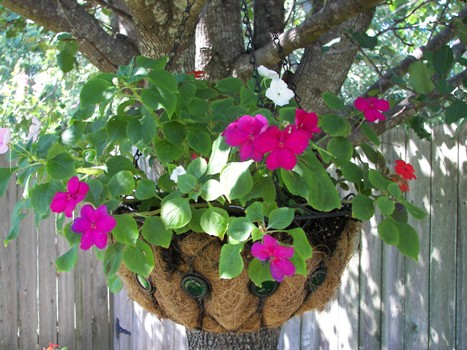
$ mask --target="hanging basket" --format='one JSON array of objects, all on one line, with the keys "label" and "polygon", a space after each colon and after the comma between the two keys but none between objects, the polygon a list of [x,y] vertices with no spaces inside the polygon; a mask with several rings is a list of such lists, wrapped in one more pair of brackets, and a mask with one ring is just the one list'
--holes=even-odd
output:
[{"label": "hanging basket", "polygon": [[[209,332],[250,332],[265,328],[278,327],[292,317],[310,310],[322,310],[333,297],[340,284],[341,275],[354,251],[354,240],[361,224],[348,216],[334,216],[336,217],[306,220],[302,225],[313,247],[313,257],[307,261],[308,276],[298,275],[287,277],[280,283],[274,282],[264,282],[260,289],[251,282],[245,268],[241,275],[232,279],[219,279],[219,260],[222,242],[219,238],[192,232],[176,236],[168,249],[152,246],[155,258],[155,266],[148,279],[130,272],[122,263],[119,273],[130,297],[145,309],[161,318],[168,318],[190,329],[198,329]],[[243,254],[243,259],[246,267],[252,257],[248,254]]]}]

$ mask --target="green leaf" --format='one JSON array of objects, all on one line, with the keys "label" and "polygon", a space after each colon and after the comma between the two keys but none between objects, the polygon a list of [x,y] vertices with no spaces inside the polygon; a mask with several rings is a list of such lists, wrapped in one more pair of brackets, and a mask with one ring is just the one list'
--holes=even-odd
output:
[{"label": "green leaf", "polygon": [[64,272],[71,271],[74,267],[77,261],[78,257],[78,247],[79,246],[75,245],[73,247],[64,254],[59,257],[55,260],[55,265],[58,272]]},{"label": "green leaf", "polygon": [[106,250],[104,256],[103,262],[104,272],[105,276],[108,278],[114,275],[118,272],[120,266],[123,259],[123,251],[125,244],[115,243],[109,245]]},{"label": "green leaf", "polygon": [[350,140],[346,138],[342,137],[332,137],[327,146],[327,151],[336,157],[338,161],[348,161],[352,158],[353,152],[353,146]]},{"label": "green leaf", "polygon": [[262,202],[254,202],[248,206],[245,211],[246,215],[247,218],[252,222],[257,222],[261,223],[264,222],[264,215],[263,206]]},{"label": "green leaf", "polygon": [[311,258],[313,253],[313,249],[306,235],[306,234],[302,228],[297,228],[286,231],[293,237],[293,245],[294,251],[295,253],[299,253],[302,258],[305,259]]},{"label": "green leaf", "polygon": [[161,162],[162,164],[166,164],[171,162],[176,159],[180,158],[183,153],[183,149],[182,145],[174,145],[164,139],[160,140],[156,140],[155,143],[154,148],[156,156]]},{"label": "green leaf", "polygon": [[220,175],[220,183],[223,189],[225,194],[229,201],[236,199],[241,198],[247,195],[251,190],[253,186],[253,179],[251,174],[249,170],[249,167],[252,163],[251,159],[250,161],[240,162],[233,162],[228,164],[222,171]]},{"label": "green leaf", "polygon": [[17,238],[19,234],[20,222],[27,216],[27,211],[25,211],[29,206],[29,201],[25,199],[18,201],[15,205],[12,216],[11,215],[10,223],[11,223],[9,232],[4,242],[4,246],[6,247],[10,241]]},{"label": "green leaf", "polygon": [[187,173],[192,175],[198,180],[206,173],[207,169],[207,164],[206,160],[202,157],[198,157],[192,161],[188,166],[186,170]]},{"label": "green leaf", "polygon": [[452,67],[454,63],[454,57],[452,49],[448,46],[444,46],[438,50],[433,53],[433,67],[436,73],[442,76],[446,75]]},{"label": "green leaf", "polygon": [[399,231],[399,241],[397,245],[400,252],[406,256],[413,258],[416,262],[418,259],[420,247],[419,244],[419,238],[417,233],[414,228],[410,225],[405,223],[400,223],[396,223]]},{"label": "green leaf", "polygon": [[162,126],[162,130],[166,139],[171,143],[174,145],[178,145],[184,142],[185,139],[187,134],[186,126],[183,124],[179,122],[175,121],[168,121],[170,122],[163,123]]},{"label": "green leaf", "polygon": [[73,53],[71,52],[66,48],[62,50],[56,55],[57,61],[58,66],[63,73],[65,73],[69,72],[74,68],[74,64],[75,60]]},{"label": "green leaf", "polygon": [[420,220],[424,219],[427,215],[427,213],[422,209],[405,200],[401,200],[401,202],[407,210],[407,212],[415,218],[415,219]]},{"label": "green leaf", "polygon": [[199,154],[204,156],[208,156],[210,151],[211,151],[211,139],[210,135],[206,132],[197,130],[196,132],[188,132],[187,137],[187,141],[189,145],[193,150]]},{"label": "green leaf", "polygon": [[132,161],[129,159],[123,156],[115,155],[110,158],[106,163],[108,175],[112,176],[116,174],[121,171],[126,170],[132,171],[136,168],[135,167]]},{"label": "green leaf", "polygon": [[123,195],[131,195],[135,187],[135,181],[132,172],[128,170],[123,170],[113,175],[109,182],[109,189],[113,197],[117,197]]},{"label": "green leaf", "polygon": [[376,203],[382,214],[387,215],[389,215],[388,216],[393,214],[395,209],[395,203],[387,197],[385,196],[381,196],[377,198]]},{"label": "green leaf", "polygon": [[352,217],[364,221],[369,221],[374,214],[374,208],[373,201],[367,197],[358,193],[352,200]]},{"label": "green leaf", "polygon": [[146,218],[142,227],[142,234],[145,240],[153,245],[158,246],[165,248],[169,248],[173,235],[173,231],[169,229],[166,229],[160,217],[156,216]]},{"label": "green leaf", "polygon": [[372,169],[370,169],[368,175],[369,180],[372,186],[377,189],[382,190],[386,190],[388,186],[392,182],[386,179],[379,171]]},{"label": "green leaf", "polygon": [[153,83],[159,88],[166,90],[171,93],[175,94],[178,93],[177,82],[175,77],[169,72],[164,69],[155,69],[148,73],[149,80]]},{"label": "green leaf", "polygon": [[271,274],[270,269],[270,263],[264,263],[255,258],[249,262],[248,269],[248,274],[251,280],[256,286],[260,287],[264,281],[272,281],[274,280]]},{"label": "green leaf", "polygon": [[155,265],[153,253],[149,245],[141,240],[138,240],[135,246],[126,246],[123,253],[123,260],[127,268],[131,271],[144,277],[148,277]]},{"label": "green leaf", "polygon": [[234,239],[239,242],[245,242],[250,238],[252,230],[256,227],[248,218],[244,217],[238,217],[233,219],[230,223],[228,227],[228,232],[227,230],[228,235]]},{"label": "green leaf", "polygon": [[47,215],[50,211],[50,205],[53,197],[57,192],[62,190],[62,185],[58,182],[51,182],[49,183],[45,183],[37,185],[33,188],[30,195],[31,199],[31,203],[36,214],[43,216]]},{"label": "green leaf", "polygon": [[62,180],[71,178],[75,173],[75,162],[71,155],[67,153],[60,153],[53,158],[48,160],[46,167],[47,171],[52,178]]},{"label": "green leaf", "polygon": [[221,249],[220,257],[219,262],[219,274],[220,278],[225,279],[231,279],[240,275],[243,270],[244,266],[243,259],[241,253],[243,249],[244,245],[242,244],[224,244]]},{"label": "green leaf", "polygon": [[456,33],[458,36],[463,45],[467,45],[467,24],[466,24],[459,18],[454,21],[454,25],[456,30]]},{"label": "green leaf", "polygon": [[398,184],[393,182],[394,183],[390,183],[387,187],[389,194],[397,198],[400,198],[402,194],[401,190],[400,189]]},{"label": "green leaf", "polygon": [[409,80],[412,88],[417,92],[425,95],[431,92],[436,87],[431,79],[432,71],[427,64],[421,61],[414,61],[410,66],[408,70],[409,74]]},{"label": "green leaf", "polygon": [[201,197],[206,201],[213,201],[223,195],[223,191],[224,191],[219,181],[212,179],[209,180],[202,184],[201,189],[202,190]]},{"label": "green leaf", "polygon": [[140,200],[143,200],[151,198],[156,196],[157,188],[156,189],[156,184],[153,180],[145,179],[140,179],[137,183],[135,194],[136,198]]},{"label": "green leaf", "polygon": [[351,162],[338,162],[337,164],[340,168],[342,172],[343,177],[349,181],[355,183],[359,183],[363,178],[363,172],[361,168],[355,164]]},{"label": "green leaf", "polygon": [[290,260],[293,264],[295,267],[295,274],[300,274],[304,276],[306,276],[308,275],[307,271],[306,262],[304,258],[297,252],[294,252],[294,254]]},{"label": "green leaf", "polygon": [[319,120],[318,125],[323,131],[331,136],[341,136],[345,137],[349,135],[351,131],[351,127],[347,119],[337,115],[328,114],[324,114],[319,116]]},{"label": "green leaf", "polygon": [[222,240],[227,229],[229,222],[229,216],[227,211],[223,209],[214,207],[209,207],[202,215],[200,221],[201,228],[209,235],[220,237]]},{"label": "green leaf", "polygon": [[135,61],[138,66],[150,69],[164,69],[167,63],[168,59],[167,57],[163,57],[156,60],[142,56],[137,56],[135,60]]},{"label": "green leaf", "polygon": [[269,217],[267,229],[284,229],[288,227],[292,223],[294,216],[295,209],[284,207],[276,209],[275,209],[270,212]]},{"label": "green leaf", "polygon": [[190,174],[187,173],[182,175],[178,176],[177,184],[180,191],[180,192],[185,193],[189,193],[192,191],[194,191],[197,185],[197,181],[196,177]]},{"label": "green leaf", "polygon": [[189,223],[191,219],[192,215],[191,208],[189,204],[189,200],[186,198],[174,198],[166,201],[162,204],[161,209],[161,217],[162,221],[167,229],[177,229],[183,227]]},{"label": "green leaf", "polygon": [[366,123],[362,123],[360,128],[364,136],[365,136],[378,147],[380,145],[380,141],[378,136],[374,130],[369,124],[365,122]]},{"label": "green leaf", "polygon": [[397,245],[399,242],[399,238],[400,234],[397,226],[394,221],[390,219],[386,219],[379,223],[377,229],[380,237],[386,244],[391,245]]},{"label": "green leaf", "polygon": [[16,168],[0,168],[0,197],[2,197],[5,193],[8,187],[9,182],[12,174],[16,172],[19,169],[15,167]]},{"label": "green leaf", "polygon": [[338,110],[345,108],[345,104],[344,103],[339,97],[332,93],[328,92],[325,92],[321,94],[321,95],[327,107],[331,109]]},{"label": "green leaf", "polygon": [[[110,292],[114,294],[118,293],[119,292],[123,289],[124,286],[122,281],[121,280],[118,276],[119,275],[113,275],[109,277],[108,277],[106,282]],[[63,348],[60,350],[69,350],[64,348]]]},{"label": "green leaf", "polygon": [[238,78],[234,78],[230,77],[231,78],[226,78],[221,80],[217,83],[216,88],[220,91],[229,94],[235,94],[239,93],[241,88],[243,84],[242,83]]},{"label": "green leaf", "polygon": [[131,215],[127,214],[121,215],[115,215],[113,216],[116,221],[116,225],[112,232],[113,237],[119,242],[128,245],[134,246],[139,236],[139,231],[138,226],[135,220]]},{"label": "green leaf", "polygon": [[214,175],[220,173],[221,171],[227,163],[230,151],[230,147],[224,142],[224,138],[220,135],[214,142],[212,146],[212,150],[208,165],[207,175]]},{"label": "green leaf", "polygon": [[445,119],[446,123],[454,123],[461,119],[462,118],[466,118],[467,116],[467,103],[463,101],[457,101],[445,109]]},{"label": "green leaf", "polygon": [[108,80],[96,77],[86,82],[83,87],[80,94],[80,103],[83,108],[91,105],[98,104],[106,100],[111,98],[116,89],[112,82]]},{"label": "green leaf", "polygon": [[363,32],[353,32],[352,34],[352,38],[356,41],[357,41],[360,46],[360,47],[365,48],[372,50],[378,45],[378,38],[376,37],[370,36]]},{"label": "green leaf", "polygon": [[144,105],[150,110],[165,109],[170,118],[176,109],[177,99],[176,95],[169,92],[165,90],[158,90],[153,88],[151,89],[143,89],[141,93],[141,99]]}]

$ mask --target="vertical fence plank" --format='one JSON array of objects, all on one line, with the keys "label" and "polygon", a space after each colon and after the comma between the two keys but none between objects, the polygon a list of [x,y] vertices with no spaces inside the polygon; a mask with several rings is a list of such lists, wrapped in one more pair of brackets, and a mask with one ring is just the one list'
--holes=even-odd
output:
[{"label": "vertical fence plank", "polygon": [[[0,350],[16,349],[18,346],[18,339],[17,335],[18,329],[18,301],[17,280],[18,276],[17,263],[17,242],[12,240],[6,248],[2,241],[7,237],[10,227],[10,219],[17,197],[16,193],[17,189],[13,179],[12,178],[4,196],[0,198],[0,208],[3,208],[0,212],[0,236],[1,240],[0,245],[0,314]],[[5,167],[9,166],[6,161],[1,161],[0,166]]]},{"label": "vertical fence plank", "polygon": [[467,168],[467,129],[464,125],[463,131],[459,133],[458,142],[458,158],[458,177],[459,181],[458,186],[458,214],[457,235],[458,239],[457,250],[457,303],[456,308],[457,312],[456,317],[456,341],[457,349],[462,349],[467,343],[467,254]]},{"label": "vertical fence plank", "polygon": [[301,334],[300,336],[301,330],[301,317],[296,316],[287,322],[282,326],[278,347],[278,349],[283,350],[292,350],[300,348]]},{"label": "vertical fence plank", "polygon": [[19,316],[19,350],[28,350],[37,348],[37,331],[38,327],[37,306],[37,292],[38,288],[37,273],[37,234],[33,215],[28,214],[22,223],[17,242],[18,246],[18,284],[19,294],[18,298]]},{"label": "vertical fence plank", "polygon": [[56,269],[54,263],[56,256],[55,238],[56,238],[54,218],[50,218],[40,224],[38,236],[38,253],[39,257],[38,266],[39,288],[39,348],[46,347],[50,343],[57,343],[57,312],[56,289]]},{"label": "vertical fence plank", "polygon": [[[133,328],[133,315],[134,311],[133,306],[133,301],[130,300],[125,290],[123,290],[118,293],[113,295],[113,301],[114,307],[113,311],[114,321],[114,350],[123,350],[132,349],[132,338],[134,333]],[[119,326],[123,328],[131,333],[131,335],[124,334],[122,333],[118,333],[117,319]]]},{"label": "vertical fence plank", "polygon": [[[57,284],[58,291],[57,295],[58,317],[58,338],[57,342],[62,346],[67,346],[69,350],[77,349],[76,345],[75,328],[75,295],[74,272],[68,272],[58,273]],[[57,256],[61,256],[67,252],[69,248],[68,244],[65,238],[58,236],[57,239]]]},{"label": "vertical fence plank", "polygon": [[92,251],[82,251],[80,250],[74,276],[75,280],[75,291],[76,325],[76,345],[77,349],[92,349],[92,293],[91,276],[92,272],[91,265],[92,258],[91,255]]},{"label": "vertical fence plank", "polygon": [[360,280],[359,285],[360,293],[359,334],[359,348],[363,349],[374,350],[380,349],[381,345],[381,268],[381,241],[378,236],[376,229],[377,222],[374,217],[370,222],[364,223],[362,229],[360,259]]},{"label": "vertical fence plank", "polygon": [[[395,246],[383,245],[382,255],[383,259],[382,266],[382,322],[381,326],[382,332],[382,349],[387,350],[396,350],[402,347],[404,335],[404,288],[405,278],[404,259]],[[400,128],[389,131],[384,135],[383,140],[386,145],[384,148],[384,155],[388,163],[391,170],[393,170],[395,160],[399,159],[406,160],[405,153],[405,132]]]},{"label": "vertical fence plank", "polygon": [[107,285],[103,269],[102,262],[93,255],[92,262],[92,288],[90,297],[92,302],[92,331],[93,349],[100,350],[108,350],[112,349],[112,342],[113,334],[109,317],[109,298]]},{"label": "vertical fence plank", "polygon": [[[404,349],[408,350],[415,349],[428,349],[429,327],[428,315],[429,309],[429,271],[430,249],[430,221],[428,215],[426,219],[420,220],[409,218],[409,223],[415,228],[419,235],[420,243],[420,252],[418,262],[415,262],[410,259],[406,259],[406,271],[407,279],[405,284],[404,343]],[[410,182],[410,191],[406,194],[409,201],[422,208],[430,215],[432,171],[431,166],[431,142],[426,140],[419,140],[418,137],[411,132],[407,146],[407,161],[414,166],[415,172],[417,179]]]},{"label": "vertical fence plank", "polygon": [[434,150],[432,162],[433,174],[432,199],[431,232],[430,290],[430,348],[441,348],[446,349],[455,347],[455,328],[456,274],[456,242],[457,212],[456,208],[457,198],[457,149],[455,141],[450,139],[451,132],[448,127],[434,129]]}]

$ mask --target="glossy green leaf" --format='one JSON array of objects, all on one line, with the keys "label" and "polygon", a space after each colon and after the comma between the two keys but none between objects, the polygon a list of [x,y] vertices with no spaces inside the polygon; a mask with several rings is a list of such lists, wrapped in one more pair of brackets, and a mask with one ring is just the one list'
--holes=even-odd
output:
[{"label": "glossy green leaf", "polygon": [[445,119],[446,123],[454,123],[458,121],[463,118],[467,118],[467,103],[464,101],[457,101],[445,109]]},{"label": "glossy green leaf", "polygon": [[215,200],[221,196],[222,196],[224,191],[222,186],[221,186],[220,182],[214,179],[211,179],[202,184],[201,189],[201,196],[204,200],[208,201],[212,201]]},{"label": "glossy green leaf", "polygon": [[251,236],[252,230],[256,227],[248,218],[244,217],[238,217],[233,219],[230,223],[228,227],[228,235],[234,239],[239,242],[244,242],[248,240]]},{"label": "glossy green leaf", "polygon": [[99,104],[107,99],[111,98],[116,89],[116,88],[111,81],[97,77],[95,77],[85,83],[81,91],[80,96],[80,103],[83,108],[95,104]]},{"label": "glossy green leaf", "polygon": [[127,268],[131,271],[141,276],[148,277],[155,265],[153,253],[149,245],[141,240],[138,240],[135,246],[126,246],[123,252],[123,260]]},{"label": "glossy green leaf", "polygon": [[116,227],[112,230],[112,234],[116,241],[125,244],[134,246],[139,236],[139,231],[138,226],[135,220],[135,218],[128,214],[121,215],[115,215],[113,216],[116,221]]},{"label": "glossy green leaf", "polygon": [[374,36],[370,36],[364,32],[353,32],[352,34],[352,38],[356,41],[357,41],[360,46],[360,47],[365,48],[372,50],[378,45],[378,38]]},{"label": "glossy green leaf", "polygon": [[158,246],[165,248],[169,248],[173,235],[173,231],[165,228],[161,218],[157,216],[153,216],[151,217],[147,217],[145,220],[141,231],[144,239],[153,245]]},{"label": "glossy green leaf", "polygon": [[345,104],[344,103],[339,97],[332,93],[328,92],[325,92],[321,95],[327,107],[331,109],[338,110],[345,108]]},{"label": "glossy green leaf", "polygon": [[0,168],[0,197],[2,197],[5,193],[8,187],[9,182],[12,175],[13,174],[19,169],[15,167],[11,168]]},{"label": "glossy green leaf", "polygon": [[136,188],[135,195],[137,199],[142,200],[148,199],[153,197],[157,195],[156,194],[157,189],[155,181],[147,179],[141,179],[139,180],[138,180]]},{"label": "glossy green leaf", "polygon": [[229,216],[227,211],[223,209],[214,207],[209,207],[202,215],[200,220],[200,224],[202,228],[206,233],[210,235],[220,237],[222,240],[227,229],[229,222]]},{"label": "glossy green leaf", "polygon": [[221,249],[219,261],[219,274],[220,278],[225,279],[231,279],[240,275],[244,268],[244,264],[241,252],[243,249],[244,244],[224,244]]},{"label": "glossy green leaf", "polygon": [[327,151],[337,158],[338,161],[348,161],[352,158],[353,152],[353,146],[350,140],[346,138],[342,137],[334,137],[329,140],[327,147]]},{"label": "glossy green leaf", "polygon": [[200,155],[204,156],[208,156],[211,150],[211,145],[212,143],[210,135],[206,132],[197,130],[198,131],[188,132],[187,137],[187,141],[189,145],[194,151]]},{"label": "glossy green leaf", "polygon": [[295,209],[284,207],[281,208],[275,209],[270,212],[268,220],[268,229],[284,229],[288,227],[292,223],[294,216]]},{"label": "glossy green leaf", "polygon": [[106,276],[108,278],[114,275],[118,272],[120,266],[123,259],[123,250],[126,245],[119,243],[115,243],[109,245],[106,250],[103,261],[104,273]]},{"label": "glossy green leaf", "polygon": [[76,264],[78,257],[78,247],[79,246],[75,245],[73,247],[64,254],[59,257],[55,260],[55,265],[58,272],[67,272],[72,270]]},{"label": "glossy green leaf", "polygon": [[408,213],[415,218],[415,219],[420,220],[424,219],[427,215],[427,213],[422,209],[418,207],[407,201],[403,200],[401,202],[407,210]]},{"label": "glossy green leaf", "polygon": [[224,191],[225,196],[230,200],[241,198],[247,195],[251,190],[253,186],[253,181],[252,176],[249,170],[249,166],[251,165],[252,161],[246,161],[244,162],[233,162],[228,164],[222,171],[220,175],[220,183]]},{"label": "glossy green leaf", "polygon": [[262,202],[253,202],[245,209],[246,217],[252,222],[257,222],[261,223],[264,222],[264,215],[263,206]]},{"label": "glossy green leaf", "polygon": [[127,170],[123,170],[113,175],[109,182],[108,186],[110,191],[115,198],[122,195],[131,195],[135,187],[135,182],[134,177],[131,171]]},{"label": "glossy green leaf", "polygon": [[197,181],[196,177],[190,174],[186,173],[187,174],[180,175],[178,176],[177,181],[177,185],[181,193],[189,193],[192,191],[194,191],[197,185]]},{"label": "glossy green leaf", "polygon": [[49,183],[45,183],[37,185],[33,188],[30,194],[31,199],[31,203],[36,214],[42,216],[46,216],[50,211],[50,205],[53,197],[57,192],[62,190],[62,185],[58,182],[51,182]]},{"label": "glossy green leaf", "polygon": [[417,233],[414,228],[410,225],[405,223],[396,223],[399,231],[399,241],[397,245],[400,252],[406,256],[413,258],[416,262],[418,259],[420,247],[419,244],[419,238]]},{"label": "glossy green leaf", "polygon": [[255,258],[249,262],[248,269],[248,275],[252,282],[257,286],[261,286],[263,282],[268,281],[272,281],[274,280],[271,274],[270,269],[270,263],[264,263]]},{"label": "glossy green leaf", "polygon": [[162,164],[166,164],[171,162],[176,159],[182,156],[184,150],[181,145],[174,145],[164,139],[159,139],[155,141],[154,149],[156,156]]},{"label": "glossy green leaf", "polygon": [[438,50],[433,53],[433,67],[436,73],[442,76],[448,73],[451,69],[454,63],[454,57],[452,49],[448,46],[444,46]]},{"label": "glossy green leaf", "polygon": [[395,210],[395,203],[387,197],[385,196],[381,196],[377,198],[376,203],[381,213],[388,216],[393,214]]},{"label": "glossy green leaf", "polygon": [[368,124],[369,123],[363,122],[360,127],[363,134],[365,136],[372,142],[377,146],[381,145],[380,144],[380,141],[378,136],[374,130],[373,127]]},{"label": "glossy green leaf", "polygon": [[293,228],[295,229],[288,230],[288,234],[290,234],[293,238],[293,247],[295,252],[299,253],[302,258],[305,259],[311,258],[313,253],[313,249],[306,235],[306,234],[302,228]]},{"label": "glossy green leaf", "polygon": [[391,181],[387,180],[379,171],[372,169],[370,169],[368,175],[369,180],[372,186],[377,189],[382,190],[386,190]]},{"label": "glossy green leaf", "polygon": [[175,121],[168,121],[170,122],[163,123],[162,126],[162,130],[164,134],[165,139],[174,145],[178,145],[184,142],[185,139],[187,134],[186,126],[183,124],[179,122]]},{"label": "glossy green leaf", "polygon": [[358,193],[352,200],[352,217],[364,221],[369,221],[374,214],[374,205],[372,200],[365,196]]},{"label": "glossy green leaf", "polygon": [[173,94],[178,93],[177,84],[176,79],[172,73],[164,69],[155,69],[148,73],[149,80],[159,88],[166,90]]},{"label": "glossy green leaf", "polygon": [[48,160],[46,165],[47,171],[52,178],[62,180],[71,178],[75,173],[75,162],[71,155],[67,153],[60,153],[53,158]]},{"label": "glossy green leaf", "polygon": [[417,92],[421,94],[427,94],[431,92],[436,87],[431,79],[432,72],[430,68],[429,68],[427,64],[421,61],[414,61],[410,66],[408,70],[409,74],[409,79],[411,87]]},{"label": "glossy green leaf", "polygon": [[319,120],[318,125],[322,130],[331,136],[343,136],[345,137],[349,135],[351,131],[350,125],[347,119],[337,115],[328,114],[324,114],[319,116]]},{"label": "glossy green leaf", "polygon": [[230,147],[226,144],[222,136],[219,136],[214,142],[212,146],[212,152],[208,164],[207,175],[214,175],[220,173],[221,171],[227,163],[230,151]]},{"label": "glossy green leaf", "polygon": [[174,198],[166,201],[162,204],[161,209],[161,217],[162,221],[167,229],[177,229],[183,227],[189,223],[191,219],[192,215],[191,208],[189,204],[189,200],[186,198]]},{"label": "glossy green leaf", "polygon": [[399,242],[399,236],[400,236],[398,228],[394,221],[390,219],[388,219],[381,221],[378,225],[377,229],[380,237],[386,244],[393,245],[397,245]]}]

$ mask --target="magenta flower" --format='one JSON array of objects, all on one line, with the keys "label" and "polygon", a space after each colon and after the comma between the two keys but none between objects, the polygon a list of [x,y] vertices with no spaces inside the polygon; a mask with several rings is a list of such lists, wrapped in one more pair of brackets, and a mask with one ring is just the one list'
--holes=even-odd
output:
[{"label": "magenta flower", "polygon": [[294,254],[294,247],[289,247],[281,246],[276,239],[269,235],[265,235],[263,239],[263,243],[255,242],[252,247],[251,250],[252,255],[261,261],[270,261],[270,269],[272,276],[276,281],[281,282],[285,276],[291,276],[295,274],[295,267],[290,260]]},{"label": "magenta flower", "polygon": [[89,204],[82,207],[81,212],[81,216],[75,219],[72,224],[71,229],[77,233],[82,233],[80,248],[86,251],[94,245],[101,250],[107,246],[108,234],[116,225],[116,221],[112,216],[108,214],[106,206],[102,205],[95,209]]},{"label": "magenta flower", "polygon": [[73,176],[75,177],[70,178],[67,184],[67,192],[57,192],[54,196],[50,205],[51,211],[57,213],[65,212],[65,217],[71,217],[73,211],[78,203],[84,199],[89,189],[89,185],[84,182],[80,182],[77,176]]},{"label": "magenta flower", "polygon": [[296,109],[296,113],[295,124],[297,129],[307,134],[311,138],[313,134],[321,132],[320,128],[318,126],[318,118],[317,114],[313,112],[309,113],[302,109]]},{"label": "magenta flower", "polygon": [[283,130],[280,130],[276,125],[269,128],[264,132],[257,136],[255,140],[255,147],[263,154],[270,152],[266,159],[266,165],[269,170],[274,170],[278,168],[283,168],[287,170],[292,170],[298,161],[296,155],[301,154],[307,147],[309,142],[309,138],[307,134],[297,130],[295,126],[290,125]]},{"label": "magenta flower", "polygon": [[378,120],[386,120],[385,116],[381,112],[387,111],[390,107],[389,102],[383,99],[379,99],[375,97],[367,97],[369,98],[358,97],[354,102],[355,108],[363,112],[365,118],[370,122],[374,122]]},{"label": "magenta flower", "polygon": [[256,148],[254,140],[268,125],[267,119],[263,116],[258,114],[255,117],[247,115],[241,117],[228,125],[222,134],[225,138],[226,143],[230,146],[239,147],[240,160],[243,161],[250,159],[257,161],[261,161],[264,154],[262,153]]},{"label": "magenta flower", "polygon": [[3,154],[7,152],[9,148],[8,144],[9,144],[11,137],[11,133],[9,129],[7,128],[0,128],[0,154]]}]

